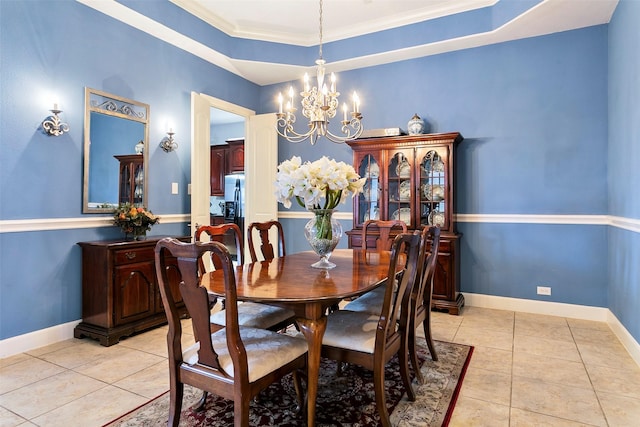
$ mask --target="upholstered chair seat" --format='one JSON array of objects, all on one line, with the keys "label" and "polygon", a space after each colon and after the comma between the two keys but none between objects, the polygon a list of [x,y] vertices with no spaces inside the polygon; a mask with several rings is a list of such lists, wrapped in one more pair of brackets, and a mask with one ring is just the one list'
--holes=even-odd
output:
[{"label": "upholstered chair seat", "polygon": [[[248,377],[249,382],[254,382],[265,375],[294,360],[307,352],[307,342],[302,338],[277,333],[268,330],[241,326],[239,330],[241,339],[244,345],[247,357]],[[234,366],[227,345],[227,336],[226,329],[222,329],[211,334],[212,345],[218,356],[218,360],[222,370],[232,378],[234,377]],[[197,342],[183,351],[183,361],[190,365],[198,364],[198,352],[200,348],[200,342]],[[263,357],[268,353],[270,357]]]},{"label": "upholstered chair seat", "polygon": [[[294,311],[274,306],[264,304],[249,302],[238,303],[238,323],[242,326],[265,329],[272,329],[278,325],[289,325],[294,315]],[[225,310],[220,310],[210,315],[210,323],[225,326]]]}]

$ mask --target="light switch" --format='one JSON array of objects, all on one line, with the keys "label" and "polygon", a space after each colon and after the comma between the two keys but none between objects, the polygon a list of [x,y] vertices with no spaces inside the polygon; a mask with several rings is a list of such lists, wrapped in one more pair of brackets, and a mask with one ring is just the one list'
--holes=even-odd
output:
[{"label": "light switch", "polygon": [[187,189],[188,195],[191,195],[191,183],[189,183]]},{"label": "light switch", "polygon": [[172,194],[178,194],[178,183],[174,182],[172,184]]}]

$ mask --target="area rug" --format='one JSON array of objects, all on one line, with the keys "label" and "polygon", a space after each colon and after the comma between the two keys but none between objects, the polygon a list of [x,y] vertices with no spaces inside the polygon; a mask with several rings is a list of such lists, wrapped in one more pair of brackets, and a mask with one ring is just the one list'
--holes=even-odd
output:
[{"label": "area rug", "polygon": [[[404,392],[396,357],[387,366],[385,377],[387,404],[392,424],[396,426],[447,426],[474,348],[469,346],[437,341],[435,343],[439,358],[438,362],[433,362],[426,349],[426,342],[419,339],[417,349],[422,365],[421,371],[425,380],[425,385],[413,384],[417,399],[409,403]],[[380,425],[379,417],[377,413],[371,372],[356,365],[344,364],[342,375],[336,376],[336,363],[322,358],[316,409],[316,423],[319,427],[338,426],[366,427]],[[296,402],[295,393],[291,376],[287,376],[265,390],[250,403],[250,426],[302,426],[306,424],[302,415],[295,412]],[[206,410],[196,414],[189,409],[201,398],[202,391],[186,386],[180,426],[190,427],[203,426],[233,426],[233,402],[210,395],[207,401]],[[166,426],[168,414],[169,396],[168,392],[106,425],[110,427],[133,427]]]}]

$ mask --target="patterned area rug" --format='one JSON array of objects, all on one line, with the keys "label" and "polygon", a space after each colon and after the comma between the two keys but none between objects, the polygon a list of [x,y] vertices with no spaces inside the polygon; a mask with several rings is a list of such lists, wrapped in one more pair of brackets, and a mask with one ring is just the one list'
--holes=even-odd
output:
[{"label": "patterned area rug", "polygon": [[[409,402],[403,390],[397,359],[393,359],[386,368],[387,404],[393,426],[446,426],[453,410],[464,375],[473,351],[471,346],[435,341],[439,362],[432,362],[424,341],[419,339],[418,344],[419,359],[423,362],[421,370],[426,381],[424,385],[413,384],[417,397],[416,402]],[[376,409],[372,373],[355,365],[343,364],[343,374],[337,377],[335,362],[323,359],[321,363],[321,373],[317,401],[316,418],[318,426],[379,426],[379,417]],[[304,426],[305,422],[302,415],[295,413],[296,399],[291,377],[287,376],[279,383],[273,384],[252,401],[250,411],[250,426]],[[204,412],[194,413],[189,408],[201,398],[201,391],[190,387],[185,387],[180,426],[190,427],[201,426],[233,426],[233,402],[210,395]],[[169,397],[168,392],[105,426],[112,427],[166,426],[168,413]]]}]

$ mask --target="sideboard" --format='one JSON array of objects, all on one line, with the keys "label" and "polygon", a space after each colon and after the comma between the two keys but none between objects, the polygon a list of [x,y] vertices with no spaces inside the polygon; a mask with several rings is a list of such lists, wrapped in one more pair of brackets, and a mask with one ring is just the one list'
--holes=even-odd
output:
[{"label": "sideboard", "polygon": [[[82,249],[82,322],[75,327],[74,334],[75,338],[89,337],[98,340],[104,346],[110,346],[119,342],[120,338],[167,323],[156,278],[154,249],[160,236],[141,241],[98,241],[77,243]],[[173,295],[185,317],[186,313],[179,291],[180,275],[175,258],[168,258],[167,271]],[[190,241],[190,237],[182,237],[178,239],[186,242]]]}]

